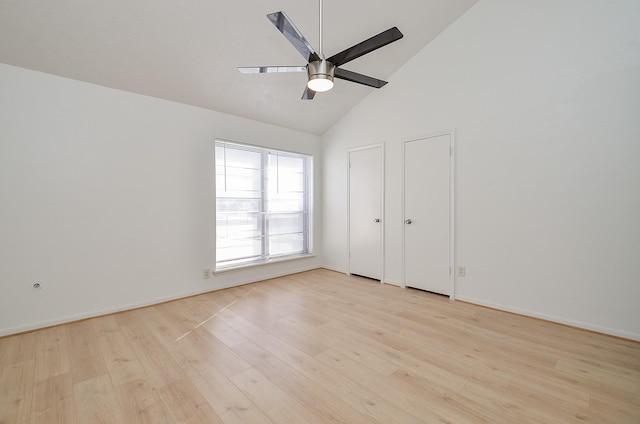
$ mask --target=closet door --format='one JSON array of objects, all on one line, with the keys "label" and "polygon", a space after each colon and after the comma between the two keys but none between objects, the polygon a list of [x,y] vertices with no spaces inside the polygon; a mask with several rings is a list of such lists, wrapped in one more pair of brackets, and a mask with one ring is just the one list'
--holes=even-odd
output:
[{"label": "closet door", "polygon": [[383,229],[382,215],[383,207],[383,146],[378,146],[349,150],[349,273],[381,280],[383,263],[382,257]]},{"label": "closet door", "polygon": [[405,142],[404,149],[404,285],[446,295],[451,295],[450,258],[450,247],[452,228],[450,221],[450,195],[451,191],[450,174],[451,134]]}]

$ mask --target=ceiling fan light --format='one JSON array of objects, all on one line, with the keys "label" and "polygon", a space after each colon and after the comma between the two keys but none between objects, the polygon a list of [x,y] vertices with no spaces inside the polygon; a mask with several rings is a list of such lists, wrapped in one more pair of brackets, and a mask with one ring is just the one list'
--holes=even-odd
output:
[{"label": "ceiling fan light", "polygon": [[307,85],[309,89],[318,92],[324,92],[330,90],[334,85],[333,78],[334,80],[334,72],[335,66],[325,60],[321,60],[317,61],[309,62],[307,69],[308,69],[308,81]]},{"label": "ceiling fan light", "polygon": [[331,76],[324,74],[317,74],[310,77],[307,84],[308,88],[316,92],[324,92],[328,91],[333,88],[334,84],[333,79]]}]

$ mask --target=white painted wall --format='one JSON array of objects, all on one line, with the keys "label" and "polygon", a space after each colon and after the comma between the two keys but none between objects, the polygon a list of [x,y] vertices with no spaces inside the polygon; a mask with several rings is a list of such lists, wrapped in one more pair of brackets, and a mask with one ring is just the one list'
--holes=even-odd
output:
[{"label": "white painted wall", "polygon": [[337,270],[347,270],[346,150],[355,146],[386,142],[386,282],[402,283],[402,218],[401,191],[402,141],[456,128],[456,223],[457,263],[466,266],[466,278],[456,278],[456,298],[640,340],[640,273],[637,268],[640,254],[640,69],[640,3],[636,0],[538,0],[534,1],[482,0],[395,74],[385,88],[373,93],[323,136],[324,220],[324,265]]},{"label": "white painted wall", "polygon": [[[0,64],[0,335],[114,311],[223,287],[317,267],[321,263],[319,257],[286,262],[216,275],[210,280],[203,280],[203,268],[213,267],[214,239],[213,144],[216,137],[312,154],[316,156],[316,204],[320,204],[320,178],[319,137],[193,107],[106,88]],[[316,214],[316,252],[320,245],[320,210]],[[43,285],[39,292],[31,288],[36,280]]]}]

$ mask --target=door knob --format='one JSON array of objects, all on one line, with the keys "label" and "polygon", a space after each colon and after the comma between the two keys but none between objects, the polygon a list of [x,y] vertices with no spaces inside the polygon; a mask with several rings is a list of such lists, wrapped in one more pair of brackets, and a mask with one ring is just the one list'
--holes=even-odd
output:
[{"label": "door knob", "polygon": [[406,219],[405,222],[405,224],[411,224],[412,222],[412,220],[410,219]]},{"label": "door knob", "polygon": [[373,220],[375,223],[379,223],[381,221],[379,220],[381,219],[377,218]]}]

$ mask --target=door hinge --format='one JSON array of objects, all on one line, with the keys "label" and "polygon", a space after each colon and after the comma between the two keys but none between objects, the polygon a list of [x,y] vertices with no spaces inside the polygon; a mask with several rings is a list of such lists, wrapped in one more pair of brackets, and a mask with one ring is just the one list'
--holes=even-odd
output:
[{"label": "door hinge", "polygon": [[449,267],[449,274],[450,276],[452,272],[452,268],[450,267]]}]

